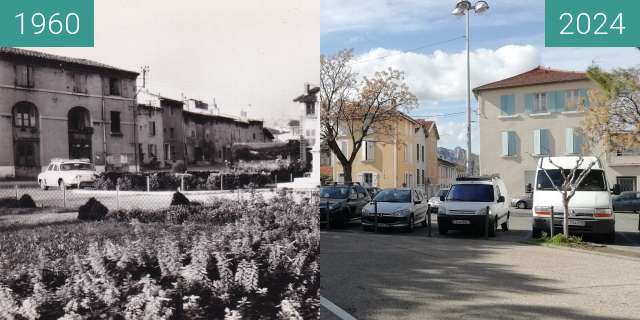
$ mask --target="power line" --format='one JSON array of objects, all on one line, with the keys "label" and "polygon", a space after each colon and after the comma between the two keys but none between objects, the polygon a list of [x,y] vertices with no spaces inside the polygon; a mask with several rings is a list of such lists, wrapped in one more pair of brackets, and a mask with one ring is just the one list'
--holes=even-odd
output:
[{"label": "power line", "polygon": [[353,64],[359,64],[367,62],[385,59],[389,57],[399,55],[408,52],[416,51],[442,44],[448,43],[457,40],[465,38],[465,36],[460,36],[453,38],[436,42],[427,44],[417,47],[409,49],[404,50],[400,50],[404,52],[400,53],[395,53],[380,57],[362,60],[354,61]]}]

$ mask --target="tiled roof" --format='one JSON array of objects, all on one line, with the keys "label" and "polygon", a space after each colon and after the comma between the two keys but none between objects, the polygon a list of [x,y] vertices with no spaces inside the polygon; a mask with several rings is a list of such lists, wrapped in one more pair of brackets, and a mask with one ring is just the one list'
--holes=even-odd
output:
[{"label": "tiled roof", "polygon": [[423,126],[429,129],[434,122],[435,121],[430,121],[422,119],[417,119],[416,121],[418,124]]},{"label": "tiled roof", "polygon": [[515,76],[477,87],[472,90],[477,94],[480,91],[504,88],[528,86],[533,85],[573,81],[589,80],[585,72],[576,72],[556,70],[539,66],[533,69]]},{"label": "tiled roof", "polygon": [[78,65],[121,72],[137,75],[139,73],[132,71],[126,70],[118,68],[101,63],[86,59],[75,58],[56,55],[51,54],[42,52],[8,47],[0,47],[0,55],[7,55],[25,57],[65,63]]}]

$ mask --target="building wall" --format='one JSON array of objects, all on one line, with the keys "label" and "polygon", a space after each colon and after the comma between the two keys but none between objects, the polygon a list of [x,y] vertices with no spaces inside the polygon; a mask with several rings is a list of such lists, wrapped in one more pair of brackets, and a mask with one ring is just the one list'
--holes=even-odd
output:
[{"label": "building wall", "polygon": [[[174,102],[162,99],[161,101],[162,111],[163,131],[162,131],[164,143],[170,145],[170,151],[168,157],[165,157],[168,163],[172,163],[179,160],[185,161],[185,132],[183,114],[183,107],[182,103]],[[164,148],[162,154],[164,155]]]},{"label": "building wall", "polygon": [[[482,92],[478,95],[480,126],[480,174],[488,174],[499,173],[511,194],[520,194],[526,191],[526,181],[530,181],[532,172],[535,172],[538,156],[534,155],[533,137],[535,129],[548,129],[550,133],[549,146],[550,156],[561,156],[567,154],[565,143],[566,127],[579,128],[584,117],[585,112],[561,112],[538,116],[526,114],[524,109],[525,103],[525,94],[531,93],[585,88],[594,88],[594,83],[586,80],[554,84],[492,90]],[[502,131],[514,131],[516,136],[516,156],[502,157]],[[501,96],[515,94],[515,117],[502,117],[500,107]]]},{"label": "building wall", "polygon": [[[361,182],[365,174],[372,174],[374,178],[374,185],[383,188],[388,188],[401,187],[405,182],[405,174],[411,174],[407,186],[415,186],[416,163],[415,158],[415,128],[418,124],[403,117],[397,120],[394,131],[388,135],[374,135],[366,140],[374,142],[374,159],[371,161],[364,161],[364,143],[359,151],[352,165],[352,177],[354,181]],[[343,181],[341,175],[344,170],[334,154],[332,160],[333,165],[334,181]],[[341,145],[345,142],[348,149],[347,155],[350,155],[353,146],[349,139],[343,137],[338,139],[338,144]],[[405,144],[410,151],[406,160],[404,154],[404,148]]]},{"label": "building wall", "polygon": [[450,188],[455,181],[456,177],[458,177],[459,173],[457,166],[446,162],[438,161],[438,168],[439,182],[437,185],[437,189]]},{"label": "building wall", "polygon": [[[89,123],[93,130],[91,137],[91,147],[92,161],[100,168],[104,168],[106,155],[111,167],[127,170],[135,166],[133,146],[135,75],[115,73],[107,70],[102,71],[81,67],[68,67],[64,69],[58,65],[53,66],[37,61],[1,57],[0,62],[0,131],[7,133],[0,135],[0,145],[5,151],[0,154],[0,175],[15,175],[14,162],[15,158],[12,109],[19,102],[29,102],[36,106],[38,114],[38,131],[32,134],[34,138],[39,140],[37,151],[39,168],[27,174],[32,176],[48,165],[51,158],[58,157],[69,158],[69,135],[67,122],[69,110],[74,107],[83,107],[89,111]],[[15,64],[28,65],[33,68],[34,88],[16,87]],[[108,89],[108,77],[116,77],[122,79],[122,96],[102,96]],[[86,93],[73,93],[73,74],[81,73],[86,75]],[[110,129],[110,111],[120,112],[121,134],[111,134]],[[106,128],[106,139],[104,139],[103,128]]]},{"label": "building wall", "polygon": [[427,141],[427,131],[423,126],[419,126],[415,132],[415,142],[414,146],[413,157],[416,163],[416,170],[414,174],[415,175],[414,179],[417,187],[425,191],[426,191],[426,182],[427,178],[426,171],[426,154],[428,150],[426,149]]},{"label": "building wall", "polygon": [[437,190],[437,186],[439,182],[438,161],[438,155],[437,151],[438,143],[438,136],[435,129],[431,128],[426,140],[425,155],[425,162],[426,171],[425,173],[427,181],[427,194],[431,197]]},{"label": "building wall", "polygon": [[[163,109],[149,106],[138,106],[138,116],[136,122],[138,128],[137,139],[139,147],[138,152],[138,158],[142,164],[149,164],[155,159],[162,168],[165,164],[165,160],[163,150],[164,140],[163,129]],[[149,154],[149,145],[155,146],[155,154]],[[152,123],[155,123],[155,133],[151,131]]]}]

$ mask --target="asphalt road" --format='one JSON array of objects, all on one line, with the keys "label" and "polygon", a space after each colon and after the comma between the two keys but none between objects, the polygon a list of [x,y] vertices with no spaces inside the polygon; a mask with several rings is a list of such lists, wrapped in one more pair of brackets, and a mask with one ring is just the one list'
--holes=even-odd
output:
[{"label": "asphalt road", "polygon": [[[321,234],[321,295],[357,319],[629,319],[637,319],[640,312],[640,259],[607,253],[550,247],[528,244],[524,241],[530,238],[530,212],[517,209],[512,216],[509,232],[498,232],[498,236],[487,241],[465,232],[453,232],[443,237],[438,235],[435,219],[430,239],[425,228],[419,228],[411,235],[400,231],[365,232],[356,224],[342,230],[323,230]],[[609,247],[640,254],[640,237],[637,214],[617,213],[616,225],[617,233],[616,244]],[[326,320],[341,319],[323,306],[320,319]]]}]

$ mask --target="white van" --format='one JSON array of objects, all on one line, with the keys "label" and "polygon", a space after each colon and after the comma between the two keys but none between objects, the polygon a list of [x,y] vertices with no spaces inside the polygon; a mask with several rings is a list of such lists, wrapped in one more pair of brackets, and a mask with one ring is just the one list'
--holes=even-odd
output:
[{"label": "white van", "polygon": [[[610,189],[602,164],[597,157],[583,157],[583,161],[578,170],[577,174],[586,169],[593,163],[594,164],[590,172],[578,188],[575,194],[569,203],[569,232],[601,234],[607,242],[613,242],[615,238],[615,217],[612,206],[612,192],[619,195],[619,186],[615,185]],[[533,206],[532,237],[540,237],[542,232],[549,233],[551,209],[554,213],[554,230],[561,230],[563,221],[563,213],[562,194],[554,189],[549,177],[553,180],[556,186],[560,186],[563,181],[563,176],[561,171],[558,167],[562,168],[567,173],[576,166],[579,156],[564,156],[562,157],[546,157],[539,159],[537,168],[533,193]]]},{"label": "white van", "polygon": [[489,218],[489,226],[488,235],[494,237],[499,225],[503,231],[507,231],[510,217],[509,202],[505,199],[509,199],[508,191],[505,184],[496,174],[492,176],[470,177],[458,177],[446,195],[441,197],[442,202],[439,206],[437,219],[439,232],[441,234],[445,234],[451,229],[469,229],[481,231],[486,227],[486,219]]}]

